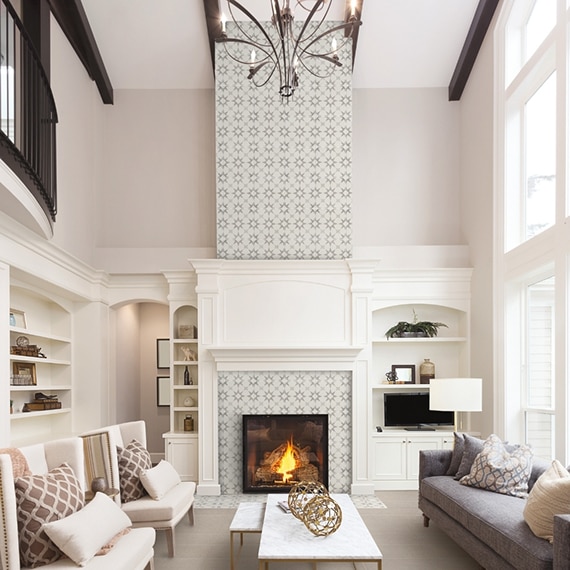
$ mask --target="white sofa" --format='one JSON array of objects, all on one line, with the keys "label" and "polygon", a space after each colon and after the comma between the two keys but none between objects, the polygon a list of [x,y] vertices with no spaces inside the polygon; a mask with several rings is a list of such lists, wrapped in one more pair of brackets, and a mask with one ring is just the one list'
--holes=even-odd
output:
[{"label": "white sofa", "polygon": [[[0,454],[0,565],[3,570],[21,570],[18,533],[17,506],[11,457],[7,454]],[[149,528],[145,529],[134,529],[121,537],[112,549],[105,556],[95,556],[84,567],[90,570],[153,570],[155,530]],[[85,490],[85,477],[83,447],[81,438],[73,437],[20,448],[27,461],[29,469],[34,475],[44,474],[65,462],[70,465],[81,485]],[[53,570],[78,568],[77,564],[68,558],[64,557],[44,567]]]},{"label": "white sofa", "polygon": [[[141,498],[124,503],[121,502],[120,493],[115,497],[116,501],[130,518],[134,528],[151,527],[157,530],[165,530],[169,556],[173,557],[175,553],[175,539],[174,529],[184,516],[188,514],[189,524],[194,525],[194,514],[193,510],[196,487],[195,482],[179,482],[161,498],[157,500],[147,495]],[[144,420],[135,421],[112,425],[85,433],[80,437],[87,438],[104,434],[108,434],[108,444],[96,445],[98,451],[104,452],[107,456],[103,458],[103,472],[90,475],[106,476],[109,487],[119,488],[119,468],[116,447],[124,448],[135,439],[146,449],[147,444],[146,435],[146,426]],[[93,463],[97,462],[97,458],[93,458]]]}]

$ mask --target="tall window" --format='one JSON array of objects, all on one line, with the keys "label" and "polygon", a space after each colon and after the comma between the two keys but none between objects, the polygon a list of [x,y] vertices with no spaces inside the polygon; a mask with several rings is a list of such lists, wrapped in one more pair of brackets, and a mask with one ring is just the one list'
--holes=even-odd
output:
[{"label": "tall window", "polygon": [[568,412],[567,402],[557,400],[557,394],[566,394],[569,375],[566,330],[570,330],[570,321],[566,299],[570,299],[570,281],[567,266],[570,250],[567,227],[570,221],[566,214],[566,184],[568,136],[567,118],[570,105],[570,92],[567,85],[569,53],[570,7],[569,0],[504,0],[499,18],[496,37],[498,81],[496,85],[497,114],[501,136],[497,159],[503,166],[503,175],[496,188],[498,200],[503,216],[498,218],[496,253],[499,259],[496,295],[500,301],[497,305],[502,313],[497,315],[504,329],[498,381],[503,395],[502,419],[505,436],[513,441],[525,441],[533,446],[535,454],[547,458],[557,457],[564,462],[570,459],[570,436],[564,429]]}]

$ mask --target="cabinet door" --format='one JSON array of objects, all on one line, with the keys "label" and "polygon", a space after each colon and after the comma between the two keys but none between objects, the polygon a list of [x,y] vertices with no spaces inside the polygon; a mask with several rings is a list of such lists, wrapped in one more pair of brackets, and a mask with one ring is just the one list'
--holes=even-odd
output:
[{"label": "cabinet door", "polygon": [[198,442],[197,438],[176,438],[176,439],[166,439],[166,453],[167,459],[174,467],[178,472],[183,481],[198,481]]},{"label": "cabinet door", "polygon": [[420,450],[430,450],[441,449],[443,437],[433,436],[435,437],[423,437],[419,438],[409,437],[407,439],[407,479],[417,480],[419,476],[419,454]]},{"label": "cabinet door", "polygon": [[454,439],[453,435],[449,435],[451,436],[446,436],[442,438],[442,449],[453,450],[454,446]]},{"label": "cabinet door", "polygon": [[405,436],[386,436],[374,441],[373,446],[373,471],[372,478],[376,480],[402,480],[406,478],[406,440]]}]

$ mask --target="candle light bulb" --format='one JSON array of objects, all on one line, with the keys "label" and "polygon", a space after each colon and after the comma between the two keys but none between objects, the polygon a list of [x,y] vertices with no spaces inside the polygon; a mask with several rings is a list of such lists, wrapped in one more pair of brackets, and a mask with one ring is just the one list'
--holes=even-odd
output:
[{"label": "candle light bulb", "polygon": [[226,15],[222,12],[221,17],[221,25],[222,33],[226,33],[226,27],[227,19]]},{"label": "candle light bulb", "polygon": [[256,54],[255,50],[252,50],[251,53],[250,60],[251,64],[254,64],[256,60]]},{"label": "candle light bulb", "polygon": [[351,3],[351,15],[353,18],[356,14],[356,0],[352,0]]},{"label": "candle light bulb", "polygon": [[333,38],[331,42],[331,48],[332,52],[336,54],[337,48],[337,42],[336,38]]}]

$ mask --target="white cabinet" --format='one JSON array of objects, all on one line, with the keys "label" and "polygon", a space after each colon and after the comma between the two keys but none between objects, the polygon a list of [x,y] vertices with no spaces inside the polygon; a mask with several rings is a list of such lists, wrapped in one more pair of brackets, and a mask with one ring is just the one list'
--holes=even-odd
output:
[{"label": "white cabinet", "polygon": [[190,435],[175,433],[164,433],[165,444],[166,460],[174,466],[183,481],[198,481],[198,438],[196,434]]},{"label": "white cabinet", "polygon": [[376,490],[395,489],[418,489],[419,462],[419,450],[439,449],[450,448],[453,444],[453,432],[434,431],[417,433],[408,432],[403,430],[395,430],[372,435],[372,451],[373,455],[372,466],[372,477]]}]

